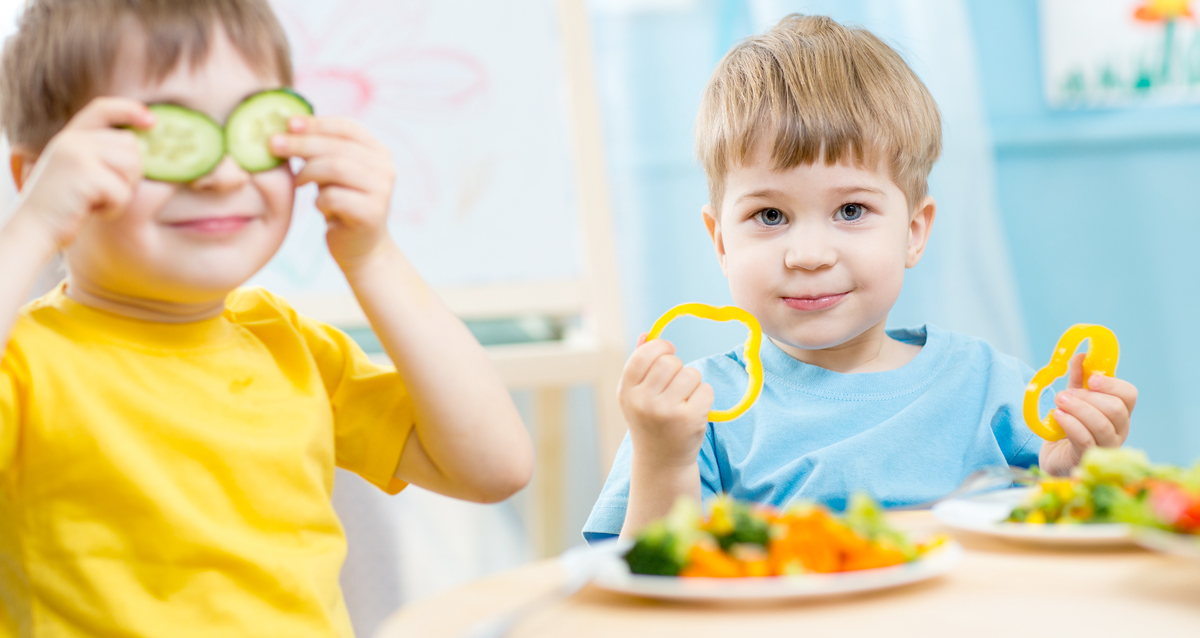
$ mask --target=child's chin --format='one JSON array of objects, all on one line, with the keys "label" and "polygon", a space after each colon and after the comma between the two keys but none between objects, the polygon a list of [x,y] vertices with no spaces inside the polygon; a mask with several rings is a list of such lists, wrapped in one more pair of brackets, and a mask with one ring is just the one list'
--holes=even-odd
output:
[{"label": "child's chin", "polygon": [[226,294],[245,284],[255,272],[252,270],[232,269],[199,273],[189,273],[190,276],[181,277],[174,283],[181,291],[203,296],[208,296],[220,294]]},{"label": "child's chin", "polygon": [[836,347],[844,344],[860,334],[848,331],[827,330],[829,331],[798,329],[780,338],[772,335],[772,338],[776,341],[801,350],[823,350]]}]

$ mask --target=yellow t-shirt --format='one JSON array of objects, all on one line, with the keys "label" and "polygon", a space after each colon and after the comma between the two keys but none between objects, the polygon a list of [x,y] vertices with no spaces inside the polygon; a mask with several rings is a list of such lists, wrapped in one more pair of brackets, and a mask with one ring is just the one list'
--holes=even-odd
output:
[{"label": "yellow t-shirt", "polygon": [[67,298],[62,287],[22,310],[0,368],[0,636],[351,636],[352,631],[337,579],[345,554],[345,535],[330,503],[335,463],[393,494],[405,485],[392,477],[413,424],[412,402],[395,369],[374,365],[346,335],[326,325],[298,316],[284,301],[258,288],[232,292],[222,317],[181,326],[132,320],[86,307]]}]

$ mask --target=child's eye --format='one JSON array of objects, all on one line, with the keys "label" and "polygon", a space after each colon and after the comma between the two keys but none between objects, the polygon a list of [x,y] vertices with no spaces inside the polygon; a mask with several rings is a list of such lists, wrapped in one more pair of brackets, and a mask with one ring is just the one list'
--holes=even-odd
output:
[{"label": "child's eye", "polygon": [[783,223],[785,220],[783,213],[777,209],[769,208],[758,212],[756,215],[761,223],[768,226],[775,226]]},{"label": "child's eye", "polygon": [[838,209],[836,216],[840,219],[846,221],[856,221],[862,217],[865,212],[865,208],[860,204],[847,204]]}]

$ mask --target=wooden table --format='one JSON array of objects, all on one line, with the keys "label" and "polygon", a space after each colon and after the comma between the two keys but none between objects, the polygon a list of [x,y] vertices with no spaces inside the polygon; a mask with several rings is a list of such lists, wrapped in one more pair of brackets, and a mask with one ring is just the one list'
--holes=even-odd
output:
[{"label": "wooden table", "polygon": [[[721,638],[803,636],[1006,636],[1200,636],[1200,562],[1131,548],[1092,550],[1065,550],[1010,543],[976,535],[955,534],[967,551],[963,561],[944,577],[898,588],[844,597],[763,604],[687,604],[632,598],[589,586],[572,597],[526,618],[510,635],[514,638],[558,638],[717,637]],[[453,637],[492,613],[511,609],[554,589],[563,576],[553,559],[530,564],[401,609],[390,618],[375,638]],[[895,515],[896,524],[918,532],[938,530],[928,511]]]}]

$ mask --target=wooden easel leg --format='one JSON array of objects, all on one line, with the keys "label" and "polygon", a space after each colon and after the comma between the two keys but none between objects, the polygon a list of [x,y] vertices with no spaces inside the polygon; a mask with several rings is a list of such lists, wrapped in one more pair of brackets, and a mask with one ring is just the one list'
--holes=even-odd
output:
[{"label": "wooden easel leg", "polygon": [[567,398],[566,389],[561,387],[545,387],[534,391],[534,411],[536,427],[535,505],[533,532],[534,548],[540,558],[560,554],[564,548],[563,534],[565,501],[565,463],[567,415]]},{"label": "wooden easel leg", "polygon": [[618,383],[625,364],[620,352],[614,352],[604,354],[602,370],[598,380],[593,388],[595,392],[597,450],[599,454],[599,466],[602,481],[607,478],[617,451],[625,435],[627,427],[620,410],[617,395]]}]

